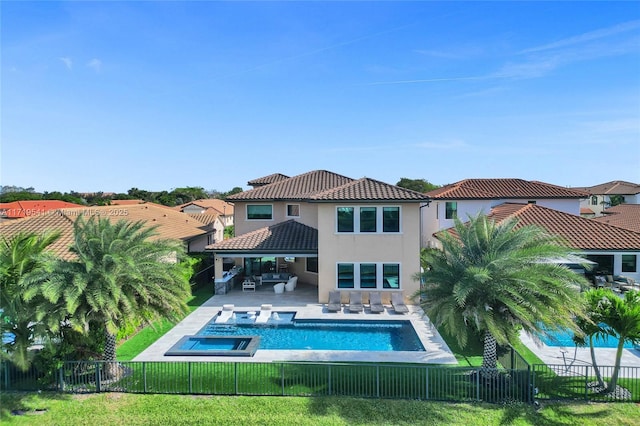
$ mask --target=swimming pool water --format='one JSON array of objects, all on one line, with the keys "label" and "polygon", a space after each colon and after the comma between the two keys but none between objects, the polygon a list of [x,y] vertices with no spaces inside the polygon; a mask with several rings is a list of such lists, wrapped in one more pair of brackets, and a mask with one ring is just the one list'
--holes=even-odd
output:
[{"label": "swimming pool water", "polygon": [[410,321],[402,320],[387,321],[371,320],[297,320],[293,318],[287,321],[281,319],[278,323],[256,324],[250,319],[237,315],[238,323],[230,324],[217,324],[212,321],[200,331],[198,335],[234,336],[241,335],[256,335],[261,337],[259,349],[321,350],[383,351],[425,351]]},{"label": "swimming pool water", "polygon": [[[553,332],[551,333],[555,340],[553,338],[545,336],[539,336],[544,344],[551,347],[574,347],[575,345],[572,339],[574,335],[572,331],[564,331],[562,332]],[[611,336],[607,336],[606,339],[598,338],[593,339],[595,349],[596,348],[617,348],[619,340],[618,338]],[[635,348],[633,344],[625,341],[624,348],[630,349]]]}]

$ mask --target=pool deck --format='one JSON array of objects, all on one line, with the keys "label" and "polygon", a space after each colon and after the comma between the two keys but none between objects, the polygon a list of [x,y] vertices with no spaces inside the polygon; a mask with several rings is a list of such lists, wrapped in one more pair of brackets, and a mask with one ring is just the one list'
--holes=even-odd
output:
[{"label": "pool deck", "polygon": [[[215,295],[136,357],[133,361],[172,361],[176,362],[193,361],[224,362],[275,362],[279,361],[308,362],[364,362],[383,363],[392,362],[434,364],[457,364],[457,360],[435,328],[418,305],[408,305],[409,314],[396,314],[390,305],[385,305],[384,313],[371,313],[366,305],[363,313],[351,313],[346,309],[336,313],[328,312],[325,304],[317,303],[317,288],[312,286],[299,285],[295,291],[276,294],[266,287],[256,292],[244,292],[235,289],[224,295]],[[222,356],[165,356],[164,354],[185,335],[194,335],[208,323],[228,304],[233,304],[236,312],[251,311],[259,312],[262,304],[272,304],[272,311],[290,312],[295,311],[297,319],[341,319],[364,320],[407,320],[411,322],[425,350],[424,352],[410,351],[347,351],[281,350],[257,350],[253,357]]]},{"label": "pool deck", "polygon": [[[524,344],[547,365],[576,366],[581,366],[592,365],[590,350],[588,347],[575,347],[549,346],[536,339],[522,331],[520,338],[523,344]],[[614,366],[615,362],[616,348],[595,348],[597,366]],[[621,361],[621,366],[632,367],[640,367],[640,349],[624,349]],[[619,377],[624,377],[624,368]]]}]

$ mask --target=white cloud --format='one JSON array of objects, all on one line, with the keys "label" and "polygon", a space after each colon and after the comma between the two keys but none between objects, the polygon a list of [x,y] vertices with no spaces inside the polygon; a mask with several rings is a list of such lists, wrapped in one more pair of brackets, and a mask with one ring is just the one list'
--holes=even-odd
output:
[{"label": "white cloud", "polygon": [[588,32],[575,36],[564,39],[544,45],[526,49],[520,52],[521,54],[537,52],[561,48],[600,39],[639,28],[640,28],[640,20],[636,20],[623,23],[610,27]]},{"label": "white cloud", "polygon": [[98,59],[94,58],[87,63],[87,66],[93,69],[97,72],[100,72],[101,70],[102,65],[102,61]]},{"label": "white cloud", "polygon": [[67,57],[59,57],[60,61],[62,61],[68,70],[72,70],[73,63],[71,58]]}]

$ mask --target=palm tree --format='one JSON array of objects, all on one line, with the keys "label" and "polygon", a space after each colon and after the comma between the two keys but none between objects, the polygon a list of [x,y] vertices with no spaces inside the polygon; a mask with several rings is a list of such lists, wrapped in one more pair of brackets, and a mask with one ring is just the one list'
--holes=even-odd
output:
[{"label": "palm tree", "polygon": [[587,290],[583,294],[586,304],[585,309],[586,317],[578,318],[577,322],[584,335],[575,335],[573,339],[574,343],[581,346],[589,345],[592,363],[598,384],[603,390],[606,386],[596,361],[594,341],[594,338],[606,338],[608,332],[606,328],[601,325],[603,321],[603,301],[607,300],[608,293],[612,293],[610,289],[598,288]]},{"label": "palm tree", "polygon": [[[116,331],[129,321],[137,319],[150,324],[157,319],[164,318],[178,320],[187,312],[186,299],[190,294],[189,278],[180,262],[186,251],[180,242],[171,240],[151,239],[157,235],[154,227],[145,227],[144,222],[128,222],[123,220],[113,223],[106,218],[92,216],[86,221],[81,215],[74,224],[74,240],[71,250],[77,258],[71,261],[59,260],[50,264],[45,274],[33,274],[29,280],[40,285],[30,287],[26,297],[31,298],[39,294],[50,303],[37,306],[36,314],[39,319],[46,319],[51,306],[58,307],[74,329],[87,332],[90,325],[101,324],[104,329],[106,341],[103,356],[105,361],[115,361]],[[48,323],[53,330],[59,329],[60,323],[57,317]]]},{"label": "palm tree", "polygon": [[9,333],[13,335],[13,341],[4,348],[12,361],[19,369],[26,370],[30,364],[28,349],[33,343],[35,336],[40,334],[44,331],[38,329],[39,324],[35,320],[33,313],[33,304],[26,302],[23,298],[23,278],[28,274],[41,268],[46,257],[44,253],[47,248],[58,239],[59,233],[48,232],[40,235],[33,233],[19,233],[9,238],[1,237],[0,245],[0,334]]},{"label": "palm tree", "polygon": [[607,388],[611,393],[616,390],[620,369],[621,360],[626,340],[635,344],[640,343],[640,291],[627,291],[622,299],[611,290],[604,292],[604,296],[599,303],[601,321],[606,325],[605,329],[609,335],[615,336],[619,339],[617,347],[614,369]]},{"label": "palm tree", "polygon": [[484,338],[483,369],[495,369],[497,365],[497,344],[504,345],[518,341],[518,330],[523,329],[528,332],[545,334],[549,331],[567,328],[578,331],[574,317],[583,315],[581,298],[576,286],[587,285],[585,278],[549,260],[566,256],[571,252],[560,239],[535,226],[519,226],[516,218],[508,219],[496,224],[485,215],[479,214],[465,223],[456,218],[454,232],[443,232],[441,236],[442,250],[429,250],[424,252],[425,271],[420,277],[424,284],[419,293],[422,307],[436,326],[441,327],[450,335],[455,337],[460,347],[465,347],[471,335],[478,335]]}]

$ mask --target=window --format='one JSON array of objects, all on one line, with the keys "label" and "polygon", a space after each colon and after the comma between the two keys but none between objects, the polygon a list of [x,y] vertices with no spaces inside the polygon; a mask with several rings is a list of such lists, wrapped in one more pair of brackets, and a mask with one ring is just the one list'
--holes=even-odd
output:
[{"label": "window", "polygon": [[538,203],[534,200],[530,200],[529,199],[528,204],[535,204]]},{"label": "window", "polygon": [[338,264],[338,288],[354,288],[354,264]]},{"label": "window", "polygon": [[298,204],[288,204],[287,207],[287,216],[290,217],[299,217],[300,215],[300,205]]},{"label": "window", "polygon": [[316,257],[308,257],[310,258],[306,258],[306,271],[309,272],[318,273],[318,258]]},{"label": "window", "polygon": [[388,289],[400,289],[400,285],[399,264],[383,264],[383,288]]},{"label": "window", "polygon": [[371,288],[375,289],[377,284],[376,271],[376,263],[360,263],[360,288]]},{"label": "window", "polygon": [[622,255],[622,272],[630,272],[634,273],[637,272],[636,266],[637,262],[637,256],[635,255]]},{"label": "window", "polygon": [[595,195],[594,194],[591,198],[591,205],[598,205],[598,197]]},{"label": "window", "polygon": [[273,218],[272,209],[272,205],[247,205],[247,220],[272,220]]},{"label": "window", "polygon": [[376,211],[377,211],[376,207],[360,207],[360,232],[376,232],[377,228],[376,223]]},{"label": "window", "polygon": [[446,202],[445,205],[445,218],[448,219],[453,219],[457,217],[457,202]]},{"label": "window", "polygon": [[383,232],[400,232],[400,207],[383,207]]},{"label": "window", "polygon": [[337,214],[338,232],[354,232],[354,207],[337,207]]},{"label": "window", "polygon": [[337,229],[337,233],[397,233],[401,232],[400,216],[400,206],[363,206],[358,208],[352,207],[337,207],[336,213]]},{"label": "window", "polygon": [[337,263],[337,289],[379,289],[396,290],[400,289],[400,265],[396,263],[378,263],[370,262],[366,263]]}]

